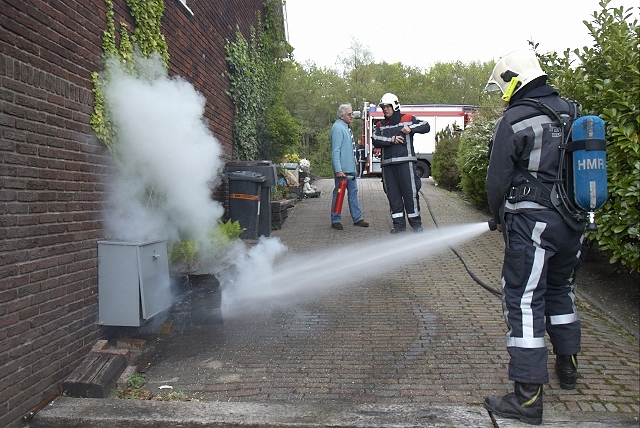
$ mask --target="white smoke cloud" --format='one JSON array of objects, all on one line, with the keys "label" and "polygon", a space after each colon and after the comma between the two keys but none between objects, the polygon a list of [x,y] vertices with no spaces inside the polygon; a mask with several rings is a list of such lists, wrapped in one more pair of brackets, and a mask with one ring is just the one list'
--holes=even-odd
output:
[{"label": "white smoke cloud", "polygon": [[219,272],[217,276],[220,282],[222,291],[222,304],[223,316],[228,316],[229,312],[239,312],[239,307],[245,312],[254,312],[268,308],[262,305],[267,303],[266,299],[255,298],[256,295],[261,296],[269,295],[272,290],[274,282],[274,263],[276,259],[287,251],[287,247],[277,238],[269,238],[261,237],[256,245],[252,247],[246,252],[237,254],[231,268],[223,272]]},{"label": "white smoke cloud", "polygon": [[111,183],[105,225],[110,239],[138,242],[154,239],[176,239],[181,236],[204,240],[209,229],[222,217],[224,210],[221,204],[211,199],[211,190],[222,167],[220,144],[208,129],[203,116],[206,100],[192,85],[180,77],[166,78],[162,61],[155,57],[148,59],[137,59],[138,68],[157,77],[150,79],[137,78],[126,73],[113,63],[106,69],[109,79],[103,89],[107,106],[118,136],[117,175]]}]

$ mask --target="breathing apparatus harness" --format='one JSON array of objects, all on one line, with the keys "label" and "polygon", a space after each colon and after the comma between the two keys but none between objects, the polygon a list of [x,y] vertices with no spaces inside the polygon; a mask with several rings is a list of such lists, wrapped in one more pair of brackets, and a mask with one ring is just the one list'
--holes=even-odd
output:
[{"label": "breathing apparatus harness", "polygon": [[[525,178],[527,182],[511,188],[506,196],[507,201],[514,203],[524,201],[532,201],[546,207],[554,209],[561,214],[567,224],[576,231],[583,231],[587,221],[590,230],[595,229],[595,218],[594,211],[606,201],[607,194],[606,183],[606,164],[605,160],[606,142],[604,138],[604,125],[601,119],[596,116],[579,117],[576,101],[569,101],[569,114],[557,112],[542,101],[531,98],[524,98],[513,103],[510,108],[519,105],[525,105],[534,107],[554,120],[562,132],[562,142],[559,147],[560,157],[555,179],[550,183],[551,187],[537,178],[521,163],[516,163],[516,168]],[[578,131],[585,134],[582,139],[571,139],[576,136],[573,130],[577,125]],[[582,196],[585,192],[589,195],[585,198]],[[585,173],[586,169],[593,170]]]},{"label": "breathing apparatus harness", "polygon": [[[604,122],[597,116],[579,116],[576,101],[568,101],[569,113],[559,113],[541,101],[531,98],[524,98],[513,103],[511,107],[518,105],[527,105],[535,108],[552,118],[562,130],[560,149],[560,157],[556,176],[549,187],[528,171],[525,165],[517,164],[517,170],[529,181],[511,189],[507,195],[508,202],[532,201],[556,210],[561,214],[568,225],[577,231],[582,231],[588,220],[588,229],[595,229],[594,211],[605,203],[607,198],[606,165],[606,142],[604,132]],[[457,249],[449,247],[461,261],[474,281],[496,296],[502,296],[499,291],[485,283],[475,275]],[[421,189],[420,191],[437,229],[439,227],[426,195]],[[492,219],[488,221],[490,230],[497,230],[497,223]]]}]

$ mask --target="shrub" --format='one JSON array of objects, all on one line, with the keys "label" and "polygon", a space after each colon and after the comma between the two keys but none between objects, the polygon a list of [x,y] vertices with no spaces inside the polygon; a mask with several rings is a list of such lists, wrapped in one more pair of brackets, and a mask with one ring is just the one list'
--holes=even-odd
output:
[{"label": "shrub", "polygon": [[239,240],[240,235],[244,229],[240,225],[239,220],[233,221],[229,219],[225,222],[219,221],[217,226],[212,226],[208,233],[207,239],[203,242],[196,242],[195,240],[186,238],[176,242],[169,242],[167,245],[168,257],[170,264],[176,264],[183,265],[188,267],[193,265],[200,257],[211,256],[217,256],[226,250],[230,245]]},{"label": "shrub", "polygon": [[176,243],[170,241],[167,245],[168,249],[168,258],[170,263],[186,264],[187,265],[192,263],[195,261],[197,253],[197,246],[195,242],[191,240],[187,239],[183,239]]},{"label": "shrub", "polygon": [[630,21],[630,8],[626,12],[621,8],[607,8],[609,0],[600,2],[603,10],[594,13],[594,21],[585,24],[594,40],[594,46],[572,51],[580,60],[578,67],[572,67],[569,49],[562,55],[552,54],[542,55],[541,60],[549,74],[553,85],[557,87],[562,95],[574,98],[581,104],[582,114],[592,114],[600,116],[606,122],[607,153],[608,201],[596,214],[597,230],[587,232],[587,237],[598,244],[599,248],[610,252],[610,263],[620,262],[623,266],[638,271],[640,267],[640,186],[638,180],[640,173],[640,145],[638,139],[640,124],[638,90],[640,85],[639,52],[640,29],[637,19]]},{"label": "shrub", "polygon": [[488,163],[488,147],[493,135],[494,126],[497,119],[501,113],[499,109],[483,108],[478,115],[468,127],[464,131],[461,136],[457,154],[457,167],[460,172],[460,188],[471,203],[478,208],[488,212],[489,210],[485,187],[486,174]]},{"label": "shrub", "polygon": [[432,176],[435,182],[444,189],[452,191],[457,189],[460,181],[460,176],[458,168],[456,164],[456,158],[462,130],[455,123],[452,127],[448,126],[436,135],[437,145],[433,155],[431,168]]},{"label": "shrub", "polygon": [[314,174],[321,177],[333,177],[333,173],[331,161],[331,156],[330,131],[330,127],[328,129],[319,134],[318,137],[317,148],[312,152],[308,153],[308,159],[314,167]]}]

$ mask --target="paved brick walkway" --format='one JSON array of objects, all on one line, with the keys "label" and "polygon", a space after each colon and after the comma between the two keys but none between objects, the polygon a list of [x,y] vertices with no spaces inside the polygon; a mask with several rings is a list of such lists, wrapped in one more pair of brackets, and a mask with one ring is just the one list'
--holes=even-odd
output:
[{"label": "paved brick walkway", "polygon": [[[273,312],[252,317],[227,320],[222,324],[183,328],[177,324],[173,334],[153,345],[157,353],[147,372],[147,385],[151,391],[164,384],[172,385],[174,390],[211,401],[249,401],[360,404],[419,404],[457,406],[480,406],[486,394],[505,394],[510,388],[506,370],[508,358],[504,343],[505,327],[498,298],[475,283],[453,252],[446,250],[432,257],[397,268],[389,267],[387,271],[373,279],[357,280],[328,292],[309,293],[295,304]],[[581,353],[578,384],[575,391],[561,390],[553,370],[553,358],[549,359],[550,383],[545,389],[545,408],[563,412],[589,411],[634,414],[639,413],[639,342],[580,298],[578,302],[583,326],[583,349]],[[281,230],[271,234],[287,245],[291,254],[312,254],[329,247],[358,243],[375,255],[376,246],[370,242],[377,238],[394,239],[388,232],[391,226],[387,202],[379,179],[363,179],[359,181],[361,206],[370,228],[353,227],[345,201],[344,231],[330,229],[331,179],[314,182],[322,192],[321,198],[305,200],[296,204]],[[476,275],[492,286],[498,287],[503,244],[498,232],[487,232],[457,248]],[[480,222],[489,218],[458,197],[433,186],[432,180],[423,180],[423,189],[439,225]],[[319,278],[334,268],[320,261],[311,276]],[[435,227],[426,206],[422,201],[423,224],[426,230]],[[305,282],[306,277],[290,277],[288,281]],[[350,261],[350,252],[345,251],[344,260]]]}]

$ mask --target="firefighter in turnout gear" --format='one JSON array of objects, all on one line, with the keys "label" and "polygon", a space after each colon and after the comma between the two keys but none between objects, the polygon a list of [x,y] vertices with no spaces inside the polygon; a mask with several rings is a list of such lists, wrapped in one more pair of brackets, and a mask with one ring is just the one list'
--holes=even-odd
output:
[{"label": "firefighter in turnout gear", "polygon": [[570,119],[563,125],[533,106],[517,101],[525,98],[543,102],[564,118],[577,117],[577,109],[559,96],[556,90],[546,84],[547,78],[533,50],[511,52],[497,63],[485,90],[500,90],[508,106],[496,124],[490,151],[486,182],[487,195],[493,220],[499,225],[505,240],[505,250],[502,273],[502,304],[508,329],[506,343],[510,358],[508,369],[509,379],[515,383],[513,392],[501,397],[491,395],[484,400],[484,408],[500,417],[515,418],[529,424],[541,424],[543,411],[543,385],[549,381],[545,332],[549,334],[556,360],[555,369],[561,389],[575,389],[577,375],[577,354],[580,350],[581,328],[575,303],[573,277],[580,255],[584,230],[570,226],[533,182],[538,181],[551,186],[556,176],[560,159],[560,147],[570,128]]},{"label": "firefighter in turnout gear", "polygon": [[372,143],[374,147],[382,149],[381,166],[384,189],[388,197],[393,227],[390,233],[399,233],[406,230],[406,220],[416,233],[422,231],[422,227],[419,203],[419,191],[421,187],[421,179],[416,175],[415,166],[417,161],[413,145],[413,134],[418,133],[428,133],[431,127],[427,122],[418,120],[415,116],[401,114],[398,98],[394,94],[388,93],[383,95],[378,105],[383,109],[385,119],[377,122],[372,135]]}]

